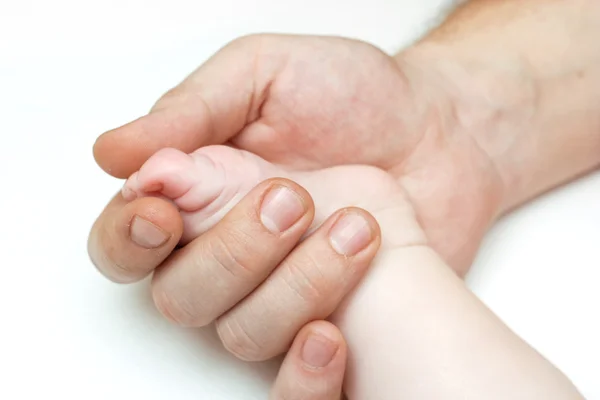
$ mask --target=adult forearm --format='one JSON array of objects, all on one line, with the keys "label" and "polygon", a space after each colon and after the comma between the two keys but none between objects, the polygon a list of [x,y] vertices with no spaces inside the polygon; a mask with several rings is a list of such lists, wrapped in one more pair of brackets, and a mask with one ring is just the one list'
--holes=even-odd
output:
[{"label": "adult forearm", "polygon": [[592,169],[600,164],[600,45],[600,2],[589,0],[560,1],[556,0],[474,0],[459,7],[443,24],[417,43],[397,56],[400,64],[413,69],[417,80],[438,80],[445,88],[453,103],[458,126],[469,132],[480,147],[493,161],[505,185],[501,211],[505,211],[539,194]]}]

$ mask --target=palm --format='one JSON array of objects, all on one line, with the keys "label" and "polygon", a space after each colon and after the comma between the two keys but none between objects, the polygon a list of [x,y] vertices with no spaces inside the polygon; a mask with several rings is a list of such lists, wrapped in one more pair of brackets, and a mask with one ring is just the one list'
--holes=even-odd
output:
[{"label": "palm", "polygon": [[[401,156],[415,146],[423,132],[409,136],[405,131],[405,113],[409,113],[406,95],[406,82],[393,60],[377,49],[361,42],[338,39],[294,38],[277,38],[273,46],[286,52],[273,56],[276,51],[268,52],[270,56],[264,63],[277,63],[279,59],[285,59],[285,64],[269,85],[267,96],[255,121],[250,124],[232,141],[237,145],[270,161],[301,169],[323,167],[351,163],[367,164],[387,168],[402,161]],[[271,69],[273,65],[261,65],[259,60],[258,68]],[[277,43],[282,40],[295,41],[289,44]],[[293,48],[293,53],[286,53],[289,48]]]},{"label": "palm", "polygon": [[[258,61],[258,68],[269,69],[281,57],[286,62],[269,84],[267,95],[254,121],[232,140],[233,144],[292,170],[310,170],[343,164],[363,164],[377,167],[388,174],[373,176],[372,170],[340,170],[336,179],[362,189],[389,197],[376,202],[389,209],[390,199],[395,199],[399,208],[405,208],[409,198],[417,212],[417,217],[431,243],[461,273],[466,271],[478,245],[478,240],[485,230],[487,221],[481,219],[478,212],[485,214],[489,201],[471,195],[479,191],[481,184],[470,178],[469,171],[474,165],[461,165],[460,157],[474,158],[470,141],[460,154],[449,148],[421,145],[429,140],[425,133],[435,129],[435,119],[427,109],[419,115],[416,110],[423,109],[412,96],[408,81],[392,58],[372,46],[356,41],[327,38],[276,38],[265,40],[274,47],[266,61]],[[350,196],[348,200],[375,213],[372,195],[367,205],[365,200]],[[442,138],[452,133],[438,130],[434,133]],[[358,189],[356,195],[360,192],[364,197],[365,190]],[[280,43],[289,40],[295,43]]]}]

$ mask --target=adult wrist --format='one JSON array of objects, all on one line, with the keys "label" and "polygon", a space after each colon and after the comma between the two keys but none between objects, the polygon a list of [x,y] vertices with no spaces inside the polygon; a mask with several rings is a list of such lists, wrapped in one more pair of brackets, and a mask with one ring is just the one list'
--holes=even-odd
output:
[{"label": "adult wrist", "polygon": [[[428,230],[428,238],[431,244],[461,276],[468,269],[484,235],[501,211],[505,188],[495,166],[487,153],[483,151],[469,133],[468,127],[488,125],[487,108],[481,105],[477,93],[481,88],[472,84],[470,77],[444,50],[435,46],[416,45],[406,50],[395,59],[405,80],[408,101],[411,105],[411,112],[406,116],[420,121],[409,125],[419,129],[420,139],[407,158],[397,167],[400,180],[415,208],[416,213],[421,216],[420,223],[424,226],[444,225],[444,230]],[[419,183],[425,175],[428,180],[428,189]],[[448,229],[455,233],[450,236],[446,233]],[[465,97],[465,92],[474,92]]]},{"label": "adult wrist", "polygon": [[[426,96],[438,103],[444,98],[454,117],[449,129],[467,132],[494,164],[504,186],[501,212],[508,210],[597,166],[600,160],[600,51],[594,38],[600,37],[600,3],[592,1],[555,2],[542,0],[530,0],[519,2],[508,1],[496,2],[473,1],[451,16],[447,22],[420,41],[397,55],[396,59],[413,81],[421,81],[415,90],[431,92]],[[534,4],[542,9],[531,9]]]},{"label": "adult wrist", "polygon": [[[507,162],[513,152],[519,151],[520,142],[527,139],[525,128],[535,116],[540,87],[538,81],[534,79],[524,60],[511,53],[502,61],[476,57],[477,50],[473,49],[473,55],[457,52],[452,44],[423,41],[414,45],[395,56],[396,61],[407,78],[419,102],[432,109],[447,138],[461,137],[465,146],[475,148],[490,167],[477,171],[468,171],[473,175],[480,175],[479,179],[497,182],[492,201],[496,209],[494,218],[515,202],[517,186],[514,181],[513,165]],[[527,169],[536,167],[526,162],[528,157],[520,164],[520,176],[527,175]]]}]

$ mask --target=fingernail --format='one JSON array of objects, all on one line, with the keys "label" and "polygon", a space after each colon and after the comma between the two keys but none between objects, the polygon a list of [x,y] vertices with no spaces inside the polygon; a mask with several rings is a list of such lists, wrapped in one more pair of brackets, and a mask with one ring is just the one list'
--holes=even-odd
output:
[{"label": "fingernail", "polygon": [[333,359],[339,347],[337,343],[319,334],[311,333],[310,335],[304,344],[301,355],[302,359],[309,367],[316,368],[322,368],[327,366]]},{"label": "fingernail", "polygon": [[157,248],[166,243],[169,238],[169,235],[159,227],[148,221],[136,215],[131,222],[130,231],[130,236],[133,242],[144,248],[149,249]]},{"label": "fingernail", "polygon": [[372,240],[372,231],[369,223],[363,216],[357,213],[347,213],[340,218],[335,224],[330,231],[330,242],[335,251],[341,255],[350,256],[354,255],[367,246]]},{"label": "fingernail", "polygon": [[287,187],[280,186],[272,189],[265,197],[263,201],[260,218],[264,226],[273,233],[281,233],[288,229],[305,214],[306,210],[305,206],[300,196]]}]

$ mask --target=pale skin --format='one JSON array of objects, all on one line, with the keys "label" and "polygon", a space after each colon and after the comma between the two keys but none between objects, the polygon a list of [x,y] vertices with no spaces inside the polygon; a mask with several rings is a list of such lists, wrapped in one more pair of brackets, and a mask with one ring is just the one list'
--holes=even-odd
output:
[{"label": "pale skin", "polygon": [[[152,291],[160,311],[182,325],[203,326],[215,320],[225,346],[244,360],[263,360],[285,351],[303,324],[330,316],[341,329],[351,349],[345,390],[351,399],[395,398],[581,399],[570,381],[510,331],[470,293],[458,276],[466,273],[484,233],[498,216],[547,190],[595,168],[600,163],[600,50],[593,39],[600,36],[600,4],[593,1],[477,1],[459,7],[441,27],[392,58],[368,44],[344,39],[283,36],[251,36],[228,45],[159,102],[150,114],[100,137],[94,151],[100,166],[122,179],[142,169],[126,186],[125,197],[117,196],[97,221],[90,237],[90,253],[97,267],[114,281],[133,282],[155,271]],[[246,165],[236,176],[234,193],[230,198],[209,196],[184,213],[162,198],[144,197],[169,183],[169,175],[150,179],[155,186],[145,186],[141,174],[186,161],[187,153],[202,153],[223,168],[229,168],[228,158],[241,155]],[[306,187],[318,207],[304,207],[298,219],[290,217],[293,207],[279,208],[293,226],[276,230],[260,211],[265,194],[257,194],[252,213],[229,212],[224,218],[243,232],[242,217],[256,220],[242,236],[216,222],[261,180],[274,176],[286,176]],[[330,236],[343,215],[355,216],[355,239],[355,252],[340,251],[340,241]],[[294,242],[328,221],[287,258]],[[307,204],[309,196],[298,185],[284,183]],[[349,209],[325,219],[338,208],[355,205],[372,213],[379,225],[362,209]],[[256,252],[248,248],[248,237],[264,238]],[[365,279],[354,289],[381,244],[381,248]],[[177,148],[181,152],[157,153],[161,148]],[[277,255],[265,250],[274,245],[281,247]],[[215,166],[201,162],[199,172]],[[131,223],[134,215],[152,223],[137,222]],[[186,246],[170,255],[178,242]],[[226,249],[210,243],[231,243]],[[161,193],[178,200],[181,194]],[[212,201],[225,203],[210,210]],[[218,282],[218,291],[205,282]],[[191,179],[204,179],[202,174],[192,174]],[[222,143],[231,147],[204,147]]]}]

